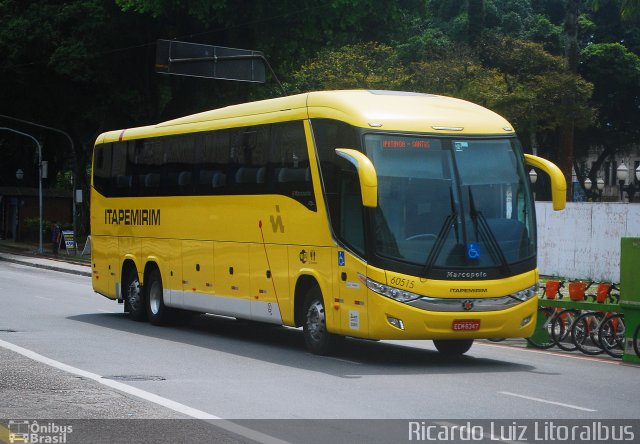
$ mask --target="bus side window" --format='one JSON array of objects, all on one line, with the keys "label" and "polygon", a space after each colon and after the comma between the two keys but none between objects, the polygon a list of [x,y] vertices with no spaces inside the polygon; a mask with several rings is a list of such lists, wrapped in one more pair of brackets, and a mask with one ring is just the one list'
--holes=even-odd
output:
[{"label": "bus side window", "polygon": [[112,192],[110,188],[111,177],[112,143],[106,143],[108,144],[96,145],[93,170],[94,174],[94,186],[97,191],[106,196],[110,196]]},{"label": "bus side window", "polygon": [[316,211],[315,197],[313,188],[304,128],[302,121],[289,122],[274,124],[272,129],[271,148],[269,158],[269,164],[272,176],[275,180],[271,181],[274,190],[279,194],[292,198],[305,206],[309,210]]}]

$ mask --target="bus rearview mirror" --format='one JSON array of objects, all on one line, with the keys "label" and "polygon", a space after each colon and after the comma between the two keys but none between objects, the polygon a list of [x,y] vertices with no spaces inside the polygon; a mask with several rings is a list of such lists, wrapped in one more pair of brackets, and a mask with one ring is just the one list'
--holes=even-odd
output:
[{"label": "bus rearview mirror", "polygon": [[378,189],[377,176],[374,165],[366,155],[353,149],[342,148],[335,149],[337,155],[345,159],[355,166],[358,172],[360,186],[363,206],[373,208],[377,208],[377,199]]},{"label": "bus rearview mirror", "polygon": [[540,157],[528,154],[525,154],[526,163],[534,167],[542,170],[547,174],[548,174],[551,180],[552,204],[554,211],[563,210],[566,205],[566,194],[567,186],[565,178],[561,170],[556,165],[549,161]]}]

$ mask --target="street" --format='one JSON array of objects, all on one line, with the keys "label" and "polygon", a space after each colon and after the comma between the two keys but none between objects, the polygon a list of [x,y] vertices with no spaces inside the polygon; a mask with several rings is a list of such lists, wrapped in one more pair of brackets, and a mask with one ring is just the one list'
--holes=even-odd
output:
[{"label": "street", "polygon": [[[220,425],[226,420],[359,419],[465,420],[470,419],[637,419],[640,406],[638,368],[610,359],[527,349],[502,343],[477,341],[466,355],[457,359],[440,356],[430,341],[407,342],[347,340],[341,353],[327,358],[307,353],[301,330],[257,325],[233,319],[207,315],[190,316],[178,325],[163,328],[132,321],[122,313],[122,306],[92,292],[90,278],[0,262],[0,395],[0,418],[108,419],[113,418],[149,419],[158,418],[206,419]],[[299,443],[293,436],[279,436],[273,421],[239,421],[241,431],[222,425],[222,436],[230,442],[248,440],[263,441],[266,436]],[[196,434],[199,426],[188,426]],[[236,434],[232,439],[223,430]]]}]

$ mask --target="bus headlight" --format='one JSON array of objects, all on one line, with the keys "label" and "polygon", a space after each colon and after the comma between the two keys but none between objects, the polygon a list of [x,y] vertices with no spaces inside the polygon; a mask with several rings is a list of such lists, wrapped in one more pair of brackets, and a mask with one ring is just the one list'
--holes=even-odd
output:
[{"label": "bus headlight", "polygon": [[535,285],[520,291],[510,294],[509,296],[522,302],[524,302],[528,300],[537,295],[538,290],[539,288],[538,284]]},{"label": "bus headlight", "polygon": [[383,284],[373,280],[360,274],[358,274],[360,280],[371,290],[379,294],[397,301],[405,303],[411,301],[421,298],[423,296]]}]

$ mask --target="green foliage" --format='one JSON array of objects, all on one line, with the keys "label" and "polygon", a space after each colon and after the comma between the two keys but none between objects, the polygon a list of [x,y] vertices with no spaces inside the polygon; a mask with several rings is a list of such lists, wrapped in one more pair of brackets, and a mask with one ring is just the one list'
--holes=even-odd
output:
[{"label": "green foliage", "polygon": [[595,84],[593,102],[599,111],[598,127],[599,131],[591,136],[602,144],[613,143],[622,147],[637,144],[640,137],[640,129],[637,124],[640,120],[640,57],[630,51],[620,43],[589,44],[581,53],[581,63],[580,70],[584,77]]},{"label": "green foliage", "polygon": [[359,88],[372,89],[401,89],[409,83],[409,73],[400,61],[397,52],[391,47],[375,43],[362,44],[345,46],[336,50],[327,50],[320,53],[318,57],[307,64],[294,74],[292,86],[298,91]]},{"label": "green foliage", "polygon": [[[639,0],[592,0],[578,3],[579,75],[567,73],[564,57],[566,1],[550,0],[367,0],[233,0],[0,0],[0,53],[3,57],[0,66],[0,111],[65,130],[72,135],[78,152],[68,153],[68,143],[55,134],[38,133],[53,174],[71,170],[76,162],[76,176],[85,177],[94,138],[104,130],[144,125],[203,110],[279,94],[274,82],[258,85],[156,75],[153,71],[156,39],[165,38],[263,51],[290,92],[339,88],[369,88],[404,89],[449,95],[475,101],[508,117],[527,144],[528,136],[543,138],[550,151],[557,150],[559,129],[570,120],[580,128],[576,152],[581,153],[594,146],[610,145],[612,154],[621,147],[640,143],[639,86],[640,23]],[[0,178],[15,175],[13,160],[26,163],[23,145],[5,134],[0,134],[9,161],[0,166]]]}]

